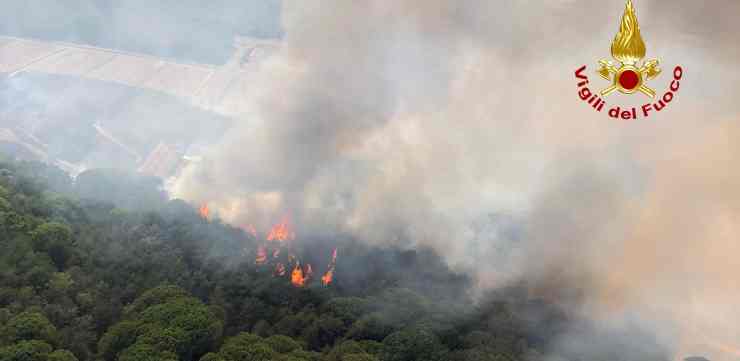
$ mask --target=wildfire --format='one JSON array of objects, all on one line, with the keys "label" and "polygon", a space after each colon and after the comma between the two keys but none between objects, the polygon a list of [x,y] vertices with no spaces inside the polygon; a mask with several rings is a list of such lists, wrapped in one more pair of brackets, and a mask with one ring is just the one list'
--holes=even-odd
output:
[{"label": "wildfire", "polygon": [[333,279],[334,270],[335,269],[331,268],[323,275],[325,276],[322,276],[321,281],[324,286],[328,286],[332,283]]},{"label": "wildfire", "polygon": [[294,286],[298,287],[302,287],[305,286],[306,280],[306,276],[305,278],[304,273],[300,265],[300,263],[297,263],[294,268],[291,275],[291,282]]},{"label": "wildfire", "polygon": [[328,271],[322,276],[321,281],[324,286],[329,286],[333,281],[334,274],[336,265],[337,255],[337,249],[335,248],[333,249],[331,261],[329,265]]},{"label": "wildfire", "polygon": [[209,217],[209,213],[210,213],[208,205],[205,203],[200,206],[199,211],[200,216],[204,219],[208,219]]},{"label": "wildfire", "polygon": [[292,241],[295,237],[295,233],[291,230],[287,216],[282,221],[282,222],[272,227],[267,237],[267,241],[278,241],[282,242],[287,241]]},{"label": "wildfire", "polygon": [[[297,287],[304,287],[311,281],[314,276],[314,271],[312,265],[307,263],[303,268],[300,260],[293,251],[289,244],[284,244],[285,241],[291,241],[295,239],[295,233],[291,228],[286,216],[280,223],[273,226],[266,238],[266,242],[258,247],[255,263],[260,266],[269,264],[273,264],[275,268],[273,273],[275,277],[285,277],[288,273],[288,269],[292,268],[290,275],[291,284]],[[332,252],[330,261],[327,272],[320,278],[320,282],[325,286],[329,286],[333,281],[336,269],[337,253],[336,247]],[[256,237],[256,231],[252,225],[242,227],[248,232]],[[287,254],[287,264],[281,256],[284,247]],[[277,243],[269,243],[275,241]]]},{"label": "wildfire", "polygon": [[257,254],[255,262],[258,265],[262,265],[266,263],[267,261],[267,251],[265,247],[263,246],[259,246],[257,250]]}]

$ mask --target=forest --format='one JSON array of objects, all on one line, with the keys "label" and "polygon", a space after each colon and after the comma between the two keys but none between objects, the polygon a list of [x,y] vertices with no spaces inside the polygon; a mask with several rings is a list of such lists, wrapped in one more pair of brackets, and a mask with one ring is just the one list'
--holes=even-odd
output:
[{"label": "forest", "polygon": [[[273,268],[255,262],[262,241],[246,230],[201,215],[197,206],[166,196],[160,180],[113,170],[90,170],[73,179],[61,170],[39,163],[1,158],[0,163],[0,361],[147,361],[151,360],[216,361],[509,361],[667,360],[665,353],[648,334],[606,332],[564,311],[554,303],[530,296],[524,284],[484,292],[482,296],[472,297],[473,279],[450,269],[439,255],[430,249],[370,246],[348,236],[331,239],[303,238],[298,230],[295,254],[316,264],[316,273],[323,273],[332,249],[338,248],[333,282],[327,285],[316,278],[299,287],[291,283],[290,274],[277,276]],[[563,346],[560,339],[577,333],[582,343]]]}]

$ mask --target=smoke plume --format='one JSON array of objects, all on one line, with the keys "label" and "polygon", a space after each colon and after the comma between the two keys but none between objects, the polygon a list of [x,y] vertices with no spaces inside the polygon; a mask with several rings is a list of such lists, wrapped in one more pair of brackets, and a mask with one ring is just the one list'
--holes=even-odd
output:
[{"label": "smoke plume", "polygon": [[[593,88],[603,85],[594,72],[597,60],[606,58],[623,9],[623,2],[558,1],[488,2],[465,0],[413,0],[352,2],[328,0],[319,2],[285,1],[282,10],[285,35],[281,51],[264,65],[247,101],[251,110],[201,162],[189,168],[174,190],[177,195],[198,202],[211,202],[227,220],[262,225],[289,213],[302,233],[350,233],[371,243],[403,242],[430,245],[444,253],[452,265],[475,271],[480,287],[496,287],[525,278],[536,293],[559,300],[594,319],[613,324],[635,315],[679,356],[700,352],[726,361],[737,356],[730,341],[740,339],[738,315],[740,263],[737,259],[740,209],[738,158],[738,105],[731,95],[737,80],[735,35],[740,29],[732,15],[738,5],[728,0],[712,8],[687,1],[634,1],[649,57],[660,57],[665,73],[650,83],[662,94],[677,63],[686,69],[679,93],[666,110],[633,122],[616,120],[595,112],[577,98],[574,70],[586,63]],[[648,99],[639,94],[628,97],[613,94],[606,103],[640,107]],[[473,226],[490,215],[501,215],[516,233],[500,231],[507,225]]]}]

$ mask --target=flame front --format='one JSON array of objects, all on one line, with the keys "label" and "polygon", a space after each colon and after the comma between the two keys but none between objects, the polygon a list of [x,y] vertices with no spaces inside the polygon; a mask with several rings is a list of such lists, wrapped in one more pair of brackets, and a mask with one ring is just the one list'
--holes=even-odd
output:
[{"label": "flame front", "polygon": [[620,24],[620,29],[613,42],[611,48],[611,53],[614,58],[625,64],[633,64],[645,57],[646,51],[646,46],[641,36],[638,22],[634,7],[631,0],[627,0],[626,8]]},{"label": "flame front", "polygon": [[334,248],[332,254],[331,261],[328,267],[328,271],[321,277],[321,281],[324,286],[329,286],[333,281],[334,274],[336,266],[337,254],[337,248]]},{"label": "flame front", "polygon": [[199,213],[202,218],[207,219],[209,218],[209,209],[208,205],[204,203],[201,206],[199,209]]},{"label": "flame front", "polygon": [[305,286],[306,280],[302,269],[300,265],[300,263],[297,263],[294,268],[291,275],[291,282],[294,286],[298,287],[302,287]]},{"label": "flame front", "polygon": [[[283,244],[284,241],[291,241],[295,239],[295,234],[289,224],[287,217],[284,217],[282,222],[273,226],[266,239],[265,243],[257,247],[255,263],[260,266],[268,265],[274,265],[273,276],[280,277],[286,276],[289,267],[293,267],[290,273],[290,280],[292,285],[296,287],[304,287],[312,281],[314,276],[314,271],[312,265],[307,263],[303,268],[300,260],[293,251],[290,244]],[[331,251],[330,261],[326,273],[319,279],[324,286],[332,285],[336,269],[337,255],[337,249],[335,248]],[[287,263],[283,263],[280,256],[283,248],[286,248],[287,258]],[[249,233],[253,235],[257,233],[253,226],[248,225],[243,227]],[[268,243],[272,241],[277,241],[277,243]]]},{"label": "flame front", "polygon": [[324,286],[329,286],[332,282],[333,280],[334,270],[335,269],[331,268],[322,276],[321,281]]},{"label": "flame front", "polygon": [[274,226],[270,231],[267,237],[267,241],[280,241],[280,242],[293,240],[295,237],[295,233],[291,229],[287,217],[285,217],[282,222]]}]

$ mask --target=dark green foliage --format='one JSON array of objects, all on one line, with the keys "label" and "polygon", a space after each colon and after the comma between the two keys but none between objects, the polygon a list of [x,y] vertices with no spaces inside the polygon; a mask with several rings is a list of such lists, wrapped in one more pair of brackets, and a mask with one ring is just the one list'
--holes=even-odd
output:
[{"label": "dark green foliage", "polygon": [[315,350],[320,350],[326,346],[330,346],[346,332],[346,328],[341,320],[337,318],[328,315],[324,315],[316,320],[303,331],[302,336],[308,343],[310,349]]},{"label": "dark green foliage", "polygon": [[54,244],[70,244],[72,235],[71,229],[69,227],[59,223],[53,222],[45,223],[38,226],[31,234],[33,245],[36,251],[44,252],[49,250]]},{"label": "dark green foliage", "polygon": [[376,357],[372,355],[366,354],[350,354],[345,356],[340,360],[343,361],[378,361],[380,360]]},{"label": "dark green foliage", "polygon": [[248,333],[243,333],[228,339],[222,347],[221,346],[220,355],[225,359],[231,361],[244,359],[248,354],[252,346],[262,343],[263,339],[261,337]]},{"label": "dark green foliage", "polygon": [[0,348],[0,361],[47,361],[49,355],[52,351],[52,348],[49,344],[42,341],[33,340],[31,341],[22,341],[12,345]]},{"label": "dark green foliage", "polygon": [[388,336],[384,341],[383,360],[390,361],[407,361],[422,360],[433,361],[438,360],[442,361],[447,352],[446,348],[441,344],[439,339],[434,334],[422,329],[409,329],[396,332]]},{"label": "dark green foliage", "polygon": [[71,352],[67,350],[57,350],[49,354],[47,360],[50,361],[78,361],[77,357]]},{"label": "dark green foliage", "polygon": [[358,342],[350,340],[343,342],[332,349],[328,354],[325,359],[327,361],[341,361],[346,359],[350,355],[369,355],[363,347]]},{"label": "dark green foliage", "polygon": [[144,343],[136,343],[122,352],[117,359],[119,361],[177,361],[178,357],[175,353],[168,351],[159,349],[155,346]]},{"label": "dark green foliage", "polygon": [[8,320],[10,321],[1,329],[2,335],[1,339],[3,344],[10,344],[22,341],[40,340],[52,345],[57,343],[58,336],[56,328],[49,321],[44,315],[37,312],[24,312]]},{"label": "dark green foliage", "polygon": [[117,355],[122,351],[135,343],[138,336],[138,322],[132,321],[123,321],[113,326],[103,335],[98,344],[98,353],[106,360],[115,360]]},{"label": "dark green foliage", "polygon": [[72,231],[68,226],[55,222],[50,222],[39,225],[31,234],[31,239],[33,243],[34,250],[38,252],[46,252],[59,270],[63,270],[73,253],[73,248]]},{"label": "dark green foliage", "polygon": [[276,335],[268,337],[263,341],[268,345],[274,350],[279,353],[285,354],[301,348],[300,344],[291,338],[286,336],[280,335]]},{"label": "dark green foliage", "polygon": [[257,361],[270,361],[274,360],[283,361],[289,361],[293,360],[304,361],[319,361],[319,354],[305,351],[299,343],[289,337],[280,335],[263,338],[254,334],[248,333],[241,333],[238,335],[227,339],[218,354],[208,354],[208,360],[218,360],[230,361],[248,360]]},{"label": "dark green foliage", "polygon": [[371,340],[381,341],[393,331],[392,320],[388,319],[378,312],[364,316],[353,324],[348,331],[347,336],[349,338],[360,340],[366,339]]},{"label": "dark green foliage", "polygon": [[168,327],[164,328],[158,327],[144,327],[145,331],[137,338],[137,342],[143,344],[151,346],[158,350],[164,350],[172,352],[178,355],[189,355],[189,344],[190,338],[188,332],[179,327]]},{"label": "dark green foliage", "polygon": [[326,308],[338,318],[342,320],[345,324],[350,325],[356,321],[366,313],[369,308],[368,302],[362,298],[354,297],[339,297],[333,299],[328,302]]},{"label": "dark green foliage", "polygon": [[277,353],[273,350],[267,345],[263,343],[258,343],[247,346],[243,351],[242,358],[232,359],[234,361],[242,360],[249,361],[272,361],[277,357]]},{"label": "dark green foliage", "polygon": [[224,361],[220,354],[211,352],[206,354],[198,361]]},{"label": "dark green foliage", "polygon": [[144,334],[145,338],[162,345],[172,345],[167,350],[175,352],[180,356],[188,360],[194,355],[201,355],[213,347],[221,336],[223,325],[223,321],[216,318],[205,305],[195,298],[182,298],[148,308],[139,317],[144,328],[153,328]]},{"label": "dark green foliage", "polygon": [[107,360],[121,359],[125,353],[130,357],[136,357],[145,350],[152,349],[162,353],[163,357],[173,354],[180,360],[196,360],[213,348],[221,337],[223,325],[223,321],[215,316],[208,307],[198,300],[189,296],[187,292],[174,286],[162,286],[147,292],[132,303],[131,307],[126,309],[126,320],[114,326],[103,336],[99,345],[100,354]]},{"label": "dark green foliage", "polygon": [[376,356],[376,357],[380,357],[383,351],[383,344],[379,342],[370,340],[363,340],[358,342],[358,343],[366,353]]},{"label": "dark green foliage", "polygon": [[282,355],[282,358],[287,361],[289,360],[308,361],[321,361],[322,358],[320,353],[310,351],[302,350],[295,350],[290,353],[286,355]]},{"label": "dark green foliage", "polygon": [[[110,171],[89,171],[73,182],[41,164],[0,161],[0,361],[425,361],[539,361],[552,342],[573,326],[558,308],[530,298],[516,288],[487,296],[476,307],[465,295],[469,280],[450,271],[436,254],[428,250],[381,249],[342,239],[310,241],[297,250],[305,258],[316,257],[324,263],[333,246],[342,245],[334,286],[327,288],[315,283],[298,290],[285,278],[273,277],[271,268],[253,264],[257,242],[252,236],[217,220],[202,220],[193,207],[180,200],[167,201],[158,181]],[[596,350],[608,350],[607,356],[629,355],[632,360],[660,360],[661,350],[641,336],[639,346],[631,345],[625,338],[607,348],[612,334],[603,334]],[[565,350],[569,359],[595,359],[602,354],[577,350]],[[587,328],[581,334],[596,334]],[[595,344],[588,338],[583,344]]]},{"label": "dark green foliage", "polygon": [[162,286],[149,290],[139,297],[131,304],[125,308],[124,312],[128,315],[135,315],[143,311],[152,306],[162,304],[174,299],[184,298],[189,296],[187,291],[179,287],[172,285],[165,285],[167,286]]}]

